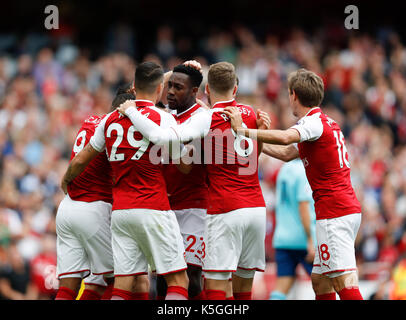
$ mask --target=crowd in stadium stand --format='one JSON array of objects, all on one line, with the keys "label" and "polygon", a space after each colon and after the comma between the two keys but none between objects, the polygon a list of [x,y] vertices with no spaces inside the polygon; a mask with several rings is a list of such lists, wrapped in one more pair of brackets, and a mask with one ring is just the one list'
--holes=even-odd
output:
[{"label": "crowd in stadium stand", "polygon": [[[46,36],[27,36],[23,42],[1,36],[0,41],[0,153],[0,297],[12,299],[48,299],[53,297],[58,284],[55,280],[55,213],[63,195],[60,186],[61,176],[67,167],[75,137],[82,121],[90,115],[107,113],[116,90],[121,85],[131,82],[138,62],[145,60],[157,60],[167,71],[187,59],[193,58],[201,62],[205,71],[211,63],[224,60],[235,64],[239,80],[238,100],[268,112],[272,116],[272,128],[286,128],[295,122],[290,110],[286,86],[286,74],[302,66],[318,73],[325,81],[325,96],[322,106],[327,114],[338,122],[344,133],[350,158],[353,186],[362,205],[362,223],[356,243],[356,250],[360,280],[378,280],[382,285],[375,295],[376,299],[396,298],[386,286],[393,283],[392,272],[396,265],[406,257],[406,48],[397,34],[389,29],[382,29],[376,34],[356,34],[343,38],[331,28],[323,32],[307,33],[294,29],[282,37],[270,34],[259,39],[249,28],[240,26],[232,31],[214,29],[198,41],[175,36],[171,27],[163,26],[157,29],[155,42],[150,51],[137,61],[133,58],[138,47],[132,41],[132,29],[122,28],[107,37],[107,50],[94,57],[68,39],[60,40],[56,45]],[[275,179],[282,162],[262,155],[260,159],[260,178],[268,211],[267,262],[274,262],[272,242]],[[337,39],[344,40],[344,46],[334,44]],[[198,97],[205,99],[203,88]]]}]

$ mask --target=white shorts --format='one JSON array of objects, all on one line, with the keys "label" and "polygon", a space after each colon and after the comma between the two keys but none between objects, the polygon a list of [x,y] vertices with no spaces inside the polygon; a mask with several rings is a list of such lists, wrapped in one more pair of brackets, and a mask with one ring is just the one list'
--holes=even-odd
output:
[{"label": "white shorts", "polygon": [[203,257],[203,269],[205,277],[209,279],[226,280],[230,278],[232,271],[243,278],[252,278],[256,271],[264,271],[265,267],[265,245],[266,209],[263,207],[255,207],[253,208],[243,208],[220,214],[207,215],[206,218],[205,240],[206,244],[205,253]]},{"label": "white shorts", "polygon": [[75,277],[85,278],[91,272],[96,275],[113,274],[113,258],[111,244],[111,234],[110,227],[111,211],[112,205],[103,201],[88,202],[74,201],[67,194],[59,205],[56,218],[57,248],[57,272],[58,278]]},{"label": "white shorts", "polygon": [[316,225],[317,250],[313,265],[312,273],[325,275],[333,278],[346,273],[355,272],[357,269],[356,264],[354,243],[361,223],[361,214],[356,213],[336,218],[317,220]]},{"label": "white shorts", "polygon": [[107,284],[103,276],[101,275],[97,275],[91,274],[84,280],[84,284],[87,285],[94,285],[103,287],[107,287]]},{"label": "white shorts", "polygon": [[156,271],[157,275],[163,275],[184,270],[187,268],[184,256],[185,249],[177,220],[173,211],[162,211],[147,209],[128,209],[126,210],[117,210],[113,211],[111,228],[112,232],[112,244],[114,260],[114,270],[115,276],[123,276],[148,274],[148,263],[152,271]]},{"label": "white shorts", "polygon": [[205,209],[200,209],[194,208],[192,209],[174,210],[179,226],[181,234],[183,237],[183,241],[185,249],[185,257],[187,265],[192,265],[200,267],[202,266],[202,259],[203,253],[205,249],[204,238],[204,233],[205,221],[207,210]]}]

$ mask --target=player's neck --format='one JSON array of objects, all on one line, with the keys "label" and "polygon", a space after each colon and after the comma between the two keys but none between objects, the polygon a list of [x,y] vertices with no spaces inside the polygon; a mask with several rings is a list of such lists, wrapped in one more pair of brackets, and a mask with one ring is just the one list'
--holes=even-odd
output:
[{"label": "player's neck", "polygon": [[230,94],[228,95],[214,95],[210,96],[211,107],[212,105],[213,107],[216,103],[221,102],[230,101],[235,99],[234,95]]},{"label": "player's neck", "polygon": [[184,112],[196,104],[196,100],[195,99],[191,101],[184,106],[180,107],[179,106],[176,110],[178,115],[179,114],[180,114]]},{"label": "player's neck", "polygon": [[310,107],[300,106],[298,109],[298,117],[299,119],[305,116],[309,113],[311,109],[316,108],[314,107]]},{"label": "player's neck", "polygon": [[152,101],[155,105],[157,98],[157,96],[153,94],[149,94],[137,92],[136,99],[137,100],[147,100]]}]

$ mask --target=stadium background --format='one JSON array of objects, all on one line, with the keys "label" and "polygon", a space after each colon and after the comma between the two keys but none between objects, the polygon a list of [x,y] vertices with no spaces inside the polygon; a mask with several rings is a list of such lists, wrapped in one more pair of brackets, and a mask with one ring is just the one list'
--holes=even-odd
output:
[{"label": "stadium background", "polygon": [[[59,30],[45,30],[44,25],[46,2],[13,0],[3,3],[0,15],[0,298],[12,294],[13,299],[50,299],[55,292],[55,216],[57,207],[63,195],[59,187],[60,179],[67,166],[73,142],[80,124],[88,115],[107,113],[117,86],[132,81],[135,65],[145,60],[156,60],[167,70],[187,59],[196,58],[206,69],[210,64],[224,59],[235,64],[240,82],[238,100],[263,109],[272,115],[272,128],[285,128],[293,123],[286,92],[286,74],[299,67],[309,68],[322,76],[326,87],[325,98],[322,105],[326,113],[339,123],[346,137],[352,168],[352,181],[362,206],[363,220],[356,243],[356,251],[362,293],[366,299],[387,299],[406,298],[406,43],[402,12],[393,2],[377,3],[366,1],[315,1],[309,2],[291,1],[195,1],[112,1],[108,2],[60,1],[52,2],[59,7]],[[254,285],[254,298],[266,300],[275,280],[275,268],[272,244],[275,178],[282,162],[262,156],[260,162],[260,177],[268,212],[266,245],[267,269],[264,274],[258,273]],[[289,299],[313,299],[309,278],[298,268],[299,280]],[[360,16],[360,30],[344,29],[344,7],[349,4],[357,4]],[[10,293],[6,283],[11,276],[16,285],[15,292]],[[198,96],[205,98],[202,90]]]}]

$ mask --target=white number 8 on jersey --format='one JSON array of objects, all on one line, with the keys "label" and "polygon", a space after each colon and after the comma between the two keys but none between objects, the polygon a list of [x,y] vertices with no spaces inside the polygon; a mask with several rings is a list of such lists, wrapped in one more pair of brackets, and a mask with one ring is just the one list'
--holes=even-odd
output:
[{"label": "white number 8 on jersey", "polygon": [[[242,157],[247,157],[253,152],[254,146],[252,139],[249,138],[242,135],[237,135],[233,129],[231,129],[232,133],[233,134],[235,138],[234,143],[234,149],[236,153]],[[248,145],[245,149],[241,147],[241,142],[245,140]],[[246,124],[242,123],[243,128],[247,128]]]}]

